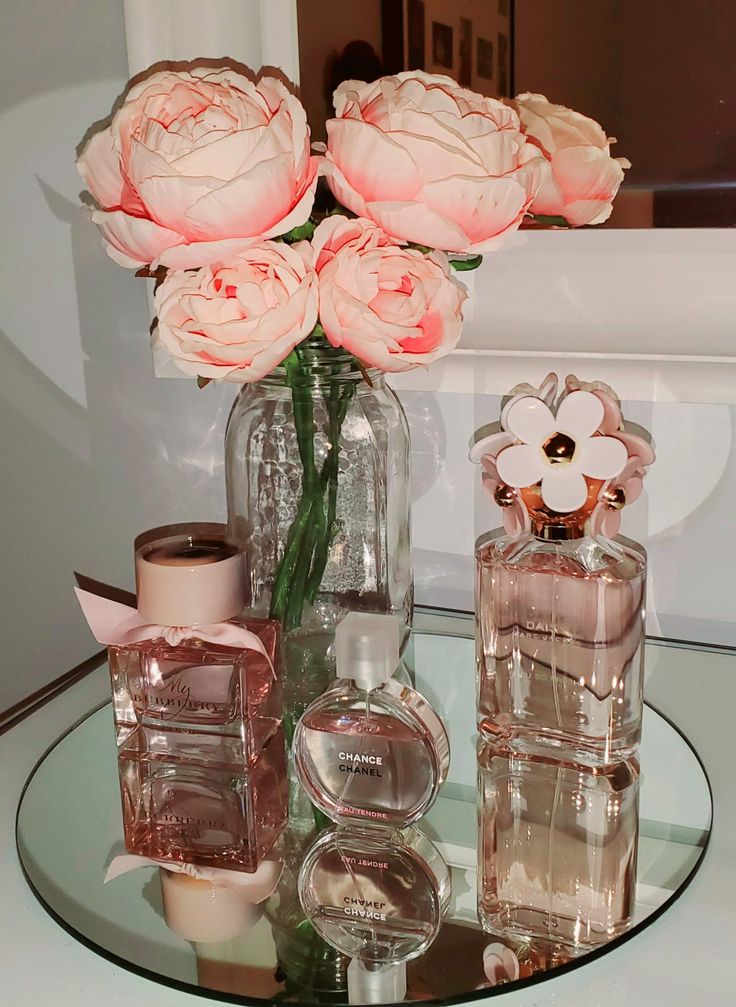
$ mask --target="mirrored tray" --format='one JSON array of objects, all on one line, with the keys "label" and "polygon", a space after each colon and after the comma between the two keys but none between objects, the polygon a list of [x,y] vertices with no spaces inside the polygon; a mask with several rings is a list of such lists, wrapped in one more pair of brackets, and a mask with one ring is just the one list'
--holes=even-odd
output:
[{"label": "mirrored tray", "polygon": [[[300,913],[296,894],[281,887],[277,908],[258,916],[246,932],[228,942],[192,944],[176,936],[164,923],[159,876],[155,868],[140,869],[103,886],[106,865],[121,848],[122,832],[113,730],[109,705],[96,710],[72,728],[46,753],[28,780],[17,814],[17,846],[27,880],[44,907],[77,939],[119,965],[164,984],[225,1002],[347,1003],[345,960],[317,941]],[[498,939],[481,931],[476,914],[476,794],[473,621],[466,617],[423,613],[413,640],[417,686],[444,716],[452,741],[451,773],[435,806],[420,824],[450,864],[453,892],[451,904],[437,939],[427,952],[407,965],[407,1000],[457,1002],[497,995],[580,966],[638,934],[674,902],[697,871],[708,843],[712,813],[710,786],[698,756],[680,732],[654,709],[646,708],[643,729],[636,908],[632,927],[622,936],[575,959],[561,962],[520,952],[521,979],[493,986],[484,973],[483,951]]]}]

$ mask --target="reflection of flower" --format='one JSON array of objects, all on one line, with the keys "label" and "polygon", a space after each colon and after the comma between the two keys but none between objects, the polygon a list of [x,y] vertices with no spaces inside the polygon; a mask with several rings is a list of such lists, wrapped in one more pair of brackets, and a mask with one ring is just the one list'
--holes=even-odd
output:
[{"label": "reflection of flower", "polygon": [[595,436],[604,417],[604,408],[600,399],[591,392],[581,390],[572,392],[563,399],[558,408],[556,417],[541,399],[531,396],[522,396],[511,401],[502,414],[502,427],[522,443],[509,446],[497,455],[496,465],[500,478],[511,487],[520,488],[531,486],[540,481],[543,502],[548,508],[558,513],[570,513],[581,508],[587,499],[588,489],[585,478],[608,480],[618,475],[626,465],[627,452],[623,442],[614,437]]},{"label": "reflection of flower", "polygon": [[485,948],[483,954],[483,968],[490,985],[494,986],[503,981],[516,981],[520,975],[519,960],[511,949],[500,943],[492,943]]},{"label": "reflection of flower", "polygon": [[543,183],[536,194],[531,207],[532,215],[561,216],[572,227],[605,222],[612,212],[612,203],[624,178],[624,170],[632,166],[626,158],[610,156],[610,148],[616,139],[607,137],[598,122],[571,109],[548,102],[544,95],[525,93],[518,96],[513,103],[519,115],[527,139],[541,149],[547,159]]}]

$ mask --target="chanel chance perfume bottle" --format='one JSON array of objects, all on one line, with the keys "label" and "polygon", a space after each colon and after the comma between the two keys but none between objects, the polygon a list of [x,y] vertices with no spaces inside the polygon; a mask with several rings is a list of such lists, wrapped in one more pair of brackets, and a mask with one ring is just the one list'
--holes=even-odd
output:
[{"label": "chanel chance perfume bottle", "polygon": [[401,833],[385,830],[339,827],[323,832],[306,852],[298,880],[299,895],[305,913],[318,934],[333,947],[371,969],[412,959],[426,951],[438,932],[451,895],[449,870],[434,845],[415,827]]},{"label": "chanel chance perfume bottle", "polygon": [[480,740],[478,756],[480,814],[478,907],[481,924],[491,933],[529,941],[536,947],[548,947],[548,961],[559,962],[620,935],[630,926],[635,896],[638,826],[639,766],[634,758],[608,767],[579,765],[512,749],[501,737],[498,741]]},{"label": "chanel chance perfume bottle", "polygon": [[147,857],[253,872],[268,852],[285,824],[287,785],[280,702],[278,626],[270,621],[240,619],[244,598],[243,557],[218,526],[198,525],[161,529],[140,538],[136,544],[137,611],[87,595],[81,599],[97,637],[113,644],[109,649],[126,848]]},{"label": "chanel chance perfume bottle", "polygon": [[646,554],[640,545],[614,537],[618,529],[620,509],[640,494],[645,469],[655,458],[647,440],[624,429],[615,393],[601,385],[583,386],[570,377],[556,410],[552,407],[557,381],[552,375],[539,392],[522,390],[503,409],[500,430],[476,443],[470,457],[484,466],[484,486],[504,509],[505,534],[496,534],[477,548],[476,613],[477,623],[478,717],[481,733],[506,732],[516,750],[544,750],[593,765],[605,766],[634,754],[641,733]]},{"label": "chanel chance perfume bottle", "polygon": [[442,721],[424,698],[392,677],[399,663],[399,621],[393,616],[349,613],[336,628],[337,682],[305,710],[294,735],[294,760],[299,779],[313,803],[333,820],[400,829],[421,817],[433,803],[449,767],[449,740]]}]

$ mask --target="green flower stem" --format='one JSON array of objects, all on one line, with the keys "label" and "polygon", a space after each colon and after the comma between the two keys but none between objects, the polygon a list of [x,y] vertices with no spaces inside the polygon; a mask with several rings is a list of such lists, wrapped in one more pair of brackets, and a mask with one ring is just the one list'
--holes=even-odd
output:
[{"label": "green flower stem", "polygon": [[[284,361],[288,382],[291,387],[295,428],[303,472],[302,481],[302,493],[294,520],[288,534],[285,550],[275,577],[271,601],[270,616],[285,624],[287,610],[290,606],[290,620],[296,619],[295,626],[300,624],[303,605],[303,589],[299,591],[298,570],[306,563],[302,557],[305,547],[305,537],[314,518],[313,510],[315,497],[319,496],[321,505],[322,487],[314,460],[314,422],[312,394],[308,382],[309,376],[308,367],[295,350]],[[314,545],[312,545],[306,560],[308,570]],[[292,601],[292,596],[296,593],[301,594],[301,603],[298,597]]]},{"label": "green flower stem", "polygon": [[330,447],[321,472],[321,483],[327,494],[326,519],[322,536],[315,549],[314,560],[306,588],[306,597],[310,605],[314,602],[323,577],[333,536],[336,517],[339,468],[339,445],[343,423],[351,400],[355,392],[355,386],[351,381],[339,389],[336,382],[332,385],[328,403]]},{"label": "green flower stem", "polygon": [[271,602],[271,617],[279,620],[287,632],[301,624],[305,602],[313,604],[324,576],[336,523],[339,468],[339,447],[342,428],[350,402],[356,390],[354,383],[349,381],[340,386],[338,369],[333,369],[333,379],[326,402],[328,417],[329,449],[320,473],[315,460],[314,398],[310,382],[310,363],[299,346],[284,362],[288,383],[291,387],[294,423],[302,469],[302,490],[294,520],[288,534],[284,552],[275,576]]},{"label": "green flower stem", "polygon": [[300,626],[305,600],[306,583],[316,543],[321,534],[324,523],[324,510],[321,492],[311,496],[311,505],[294,571],[291,587],[289,591],[283,621],[284,632]]}]

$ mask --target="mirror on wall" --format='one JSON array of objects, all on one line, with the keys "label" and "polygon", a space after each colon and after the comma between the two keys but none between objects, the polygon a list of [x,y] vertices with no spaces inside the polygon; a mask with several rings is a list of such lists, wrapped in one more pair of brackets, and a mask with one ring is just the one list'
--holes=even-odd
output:
[{"label": "mirror on wall", "polygon": [[633,162],[606,227],[736,227],[736,64],[731,45],[736,33],[736,1],[728,0],[529,0],[297,0],[301,91],[315,139],[324,139],[324,121],[332,114],[331,92],[344,79],[368,80],[406,68],[446,74],[480,93],[503,98],[525,91],[539,92],[598,120],[609,135],[619,138],[612,152]]}]

